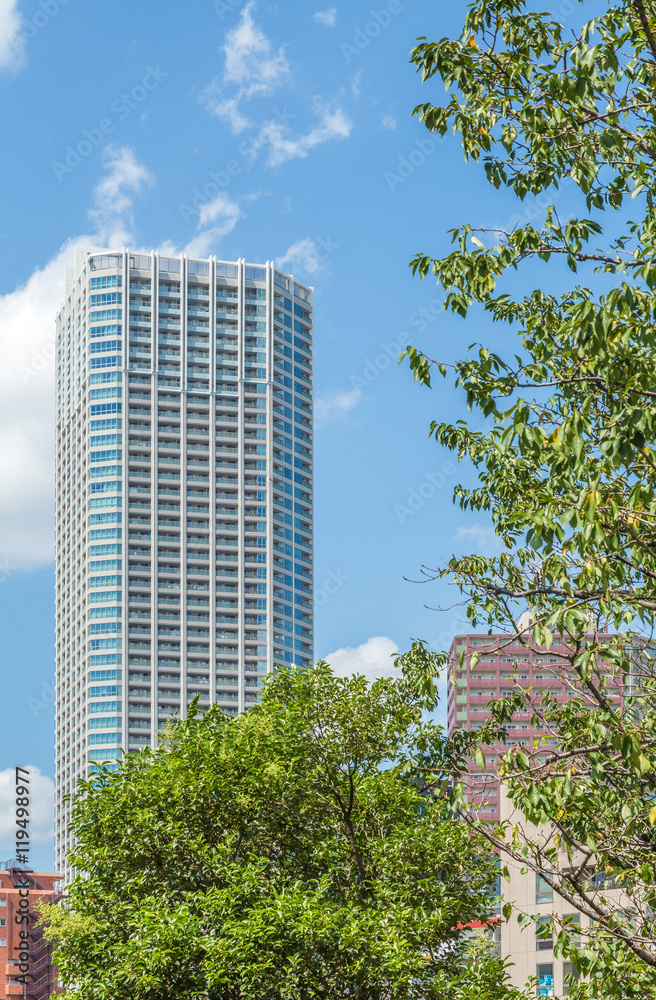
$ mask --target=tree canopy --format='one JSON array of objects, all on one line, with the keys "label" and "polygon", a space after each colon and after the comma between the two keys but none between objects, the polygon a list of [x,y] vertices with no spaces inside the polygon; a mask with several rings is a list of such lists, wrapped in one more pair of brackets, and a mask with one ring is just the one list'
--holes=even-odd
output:
[{"label": "tree canopy", "polygon": [[[455,498],[464,510],[487,513],[503,546],[497,558],[475,553],[454,559],[428,576],[447,578],[462,590],[470,623],[499,631],[536,649],[548,648],[556,634],[568,641],[572,652],[552,669],[577,696],[562,705],[534,690],[497,703],[493,723],[480,733],[455,733],[453,756],[465,759],[496,740],[517,710],[528,707],[557,745],[512,749],[501,768],[512,800],[529,822],[542,824],[544,835],[500,826],[484,831],[496,848],[550,878],[558,892],[593,920],[581,942],[561,927],[557,946],[592,980],[575,988],[573,996],[656,997],[656,869],[654,852],[656,811],[656,694],[653,677],[653,636],[656,608],[656,218],[656,9],[651,0],[601,4],[597,17],[573,29],[520,0],[476,0],[468,9],[459,38],[420,39],[411,59],[427,84],[441,77],[448,94],[414,109],[429,131],[458,135],[467,159],[481,164],[491,185],[529,200],[536,222],[524,218],[507,230],[486,231],[464,224],[452,232],[454,249],[444,257],[419,253],[410,265],[422,278],[432,274],[445,293],[445,306],[472,324],[486,316],[517,333],[517,349],[507,358],[487,344],[474,344],[452,370],[430,344],[410,346],[407,353],[415,379],[428,386],[437,372],[455,380],[471,410],[489,419],[489,430],[473,430],[466,421],[434,421],[429,433],[477,471],[475,488],[456,487]],[[567,262],[572,278],[565,293],[547,290],[556,261]],[[529,261],[545,263],[542,287],[530,288],[535,269],[524,271]],[[564,217],[563,204],[577,199],[578,210]],[[530,610],[534,624],[524,630],[519,616]],[[607,889],[611,883],[623,889],[619,900]]]},{"label": "tree canopy", "polygon": [[469,982],[478,984],[480,998],[507,996],[501,960],[491,954],[467,971],[466,925],[492,919],[497,872],[485,841],[445,814],[444,803],[402,773],[401,764],[418,745],[440,744],[441,736],[407,697],[407,684],[381,679],[369,687],[364,678],[337,679],[324,663],[308,671],[281,670],[268,681],[261,704],[238,718],[228,718],[216,707],[171,726],[157,749],[128,755],[114,774],[106,770],[81,784],[74,805],[75,848],[71,860],[79,874],[69,889],[67,909],[44,907],[48,935],[57,943],[56,957],[71,1000],[170,998],[225,1000],[313,1000],[436,997],[452,1000],[469,996]]}]

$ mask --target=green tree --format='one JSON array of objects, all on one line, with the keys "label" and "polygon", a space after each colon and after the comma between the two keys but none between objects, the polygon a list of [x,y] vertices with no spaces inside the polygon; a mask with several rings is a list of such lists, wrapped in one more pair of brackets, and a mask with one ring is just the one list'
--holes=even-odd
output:
[{"label": "green tree", "polygon": [[[627,998],[656,996],[656,833],[656,693],[653,677],[653,638],[656,609],[656,213],[656,6],[652,0],[601,4],[599,15],[575,31],[520,0],[476,0],[468,9],[460,37],[419,41],[411,60],[427,82],[440,77],[448,91],[446,101],[424,103],[415,110],[430,131],[459,135],[467,159],[482,163],[488,182],[530,202],[540,221],[521,220],[506,230],[484,231],[465,224],[452,232],[454,250],[442,258],[419,253],[411,265],[422,278],[432,273],[445,292],[445,306],[471,322],[486,316],[518,333],[515,355],[506,358],[479,344],[455,365],[455,384],[463,390],[468,407],[488,419],[490,430],[473,430],[466,421],[432,423],[430,434],[477,470],[476,488],[456,487],[456,499],[464,510],[488,512],[503,548],[496,559],[476,554],[450,560],[441,573],[462,588],[471,624],[489,626],[536,648],[548,648],[555,634],[566,638],[573,652],[555,670],[578,696],[562,707],[533,690],[496,705],[495,722],[480,734],[457,734],[453,752],[462,760],[496,739],[517,709],[528,706],[559,744],[508,753],[502,766],[509,793],[527,821],[522,829],[490,828],[484,832],[497,849],[547,876],[558,893],[594,921],[579,945],[567,928],[559,928],[558,947],[593,981],[575,988],[572,995]],[[556,260],[566,262],[573,276],[565,294],[527,286],[526,263],[544,261],[547,282]],[[436,370],[446,377],[450,370],[425,344],[406,351],[416,380],[428,386]],[[579,216],[563,219],[561,190],[578,202]],[[535,625],[523,630],[519,615],[531,611]],[[618,903],[608,891],[609,879],[624,892]],[[621,706],[614,697],[619,683],[630,696]]]},{"label": "green tree", "polygon": [[446,818],[443,803],[403,776],[398,765],[418,741],[439,753],[440,732],[421,723],[421,712],[400,695],[399,685],[384,679],[369,687],[364,678],[336,679],[324,663],[306,672],[280,671],[268,683],[261,704],[234,720],[212,707],[204,717],[194,711],[169,729],[157,750],[128,755],[119,768],[82,783],[74,808],[75,847],[71,860],[79,874],[70,888],[67,909],[44,907],[48,935],[57,943],[57,959],[71,1000],[178,998],[309,1000],[430,997],[460,1000],[469,979],[480,984],[480,997],[505,995],[503,963],[490,956],[469,973],[464,925],[491,917],[496,874],[487,846],[462,823]]}]

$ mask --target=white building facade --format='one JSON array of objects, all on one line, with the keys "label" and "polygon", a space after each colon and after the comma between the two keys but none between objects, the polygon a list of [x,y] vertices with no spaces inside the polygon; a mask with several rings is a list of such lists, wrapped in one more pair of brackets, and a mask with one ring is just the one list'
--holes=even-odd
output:
[{"label": "white building facade", "polygon": [[262,265],[137,254],[124,249],[79,255],[75,269],[69,269],[66,300],[57,319],[57,476],[55,764],[56,870],[67,872],[66,853],[71,846],[68,807],[62,800],[89,768],[150,744],[169,716],[183,717],[195,696],[203,708],[214,702],[234,716],[256,702],[263,677],[277,664],[309,666],[313,655],[313,490],[312,375],[313,291],[269,264]]}]

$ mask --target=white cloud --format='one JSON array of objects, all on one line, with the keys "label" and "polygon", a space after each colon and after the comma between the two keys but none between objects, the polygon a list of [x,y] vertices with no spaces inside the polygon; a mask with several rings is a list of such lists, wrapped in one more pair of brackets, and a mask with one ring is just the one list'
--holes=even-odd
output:
[{"label": "white cloud", "polygon": [[[195,236],[182,248],[182,252],[186,254],[191,258],[204,258],[209,256],[215,251],[220,238],[218,231],[212,228],[199,233]],[[173,256],[177,256],[181,251],[177,249],[173,252]]]},{"label": "white cloud", "polygon": [[231,200],[226,193],[219,193],[212,201],[201,206],[199,212],[199,227],[205,227],[208,222],[217,223],[215,228],[221,230],[222,235],[229,233],[244,214],[236,202]]},{"label": "white cloud", "polygon": [[211,106],[212,113],[219,117],[228,124],[234,134],[239,134],[247,128],[251,126],[251,122],[239,109],[238,99],[233,97],[225,100],[218,100]]},{"label": "white cloud", "polygon": [[[239,24],[227,33],[224,48],[225,60],[223,73],[207,87],[202,96],[207,109],[227,124],[234,134],[238,134],[255,126],[243,109],[243,104],[257,97],[267,97],[292,77],[283,46],[275,50],[270,40],[254,22],[255,2],[250,0],[243,9]],[[255,137],[241,148],[244,159],[254,161],[262,149],[268,152],[267,165],[274,167],[296,158],[305,158],[314,147],[331,139],[348,138],[353,125],[341,108],[325,106],[319,97],[314,99],[313,109],[319,120],[304,134],[292,136],[289,124],[296,116],[283,110],[276,112],[274,117],[258,126]],[[314,15],[323,23],[334,27],[336,10],[332,8]]]},{"label": "white cloud", "polygon": [[305,238],[298,241],[288,248],[284,255],[277,259],[277,266],[284,270],[293,271],[297,270],[310,274],[316,273],[326,267],[327,261],[325,250],[319,248],[316,242],[310,238]]},{"label": "white cloud", "polygon": [[249,97],[258,94],[266,94],[272,92],[289,72],[289,67],[282,48],[273,54],[271,43],[262,31],[254,25],[251,13],[256,7],[252,0],[243,9],[240,24],[232,31],[227,34],[225,48],[226,60],[223,80],[239,85],[242,95]]},{"label": "white cloud", "polygon": [[[290,70],[283,48],[274,51],[272,44],[262,30],[255,25],[252,15],[256,4],[251,0],[244,8],[238,25],[227,33],[224,47],[225,61],[222,79],[214,81],[204,94],[208,109],[228,123],[234,132],[239,133],[251,124],[238,107],[240,102],[258,96],[266,96],[274,92],[289,75]],[[224,97],[224,91],[231,86],[238,88],[232,96]]]},{"label": "white cloud", "polygon": [[108,246],[122,246],[130,240],[127,227],[133,224],[132,216],[133,196],[140,193],[144,184],[152,184],[153,177],[146,167],[138,162],[132,149],[109,144],[103,151],[102,164],[107,172],[94,190],[93,195],[95,207],[89,213]]},{"label": "white cloud", "polygon": [[317,11],[313,16],[315,21],[324,26],[331,28],[335,27],[337,22],[336,16],[337,12],[335,7],[326,9],[325,11]]},{"label": "white cloud", "polygon": [[158,253],[163,256],[173,257],[179,255],[181,251],[179,246],[171,241],[167,240],[157,246]]},{"label": "white cloud", "polygon": [[64,299],[66,267],[73,262],[75,246],[88,250],[129,242],[125,218],[131,214],[132,200],[129,194],[139,190],[146,174],[129,150],[107,154],[108,175],[96,188],[94,216],[100,228],[96,234],[77,237],[66,242],[50,261],[12,291],[0,296],[0,568],[6,564],[15,569],[28,569],[49,563],[54,558],[54,373],[55,317]]},{"label": "white cloud", "polygon": [[386,114],[382,119],[380,127],[385,129],[394,130],[397,126],[397,120],[390,114]]},{"label": "white cloud", "polygon": [[24,59],[25,38],[21,35],[22,19],[18,9],[18,0],[0,0],[0,68],[19,68]]},{"label": "white cloud", "polygon": [[[50,778],[42,774],[39,768],[32,765],[25,765],[29,773],[30,801],[29,830],[31,839],[34,843],[51,841],[54,831],[53,817],[54,785]],[[0,837],[5,845],[5,858],[12,858],[16,856],[16,836],[15,803],[16,773],[14,767],[0,771]]]},{"label": "white cloud", "polygon": [[[246,214],[237,202],[230,199],[227,194],[220,192],[211,202],[201,205],[199,212],[198,234],[187,244],[183,251],[190,256],[201,257],[208,256],[210,252],[224,236],[230,233],[241,219],[245,218]],[[260,196],[261,191],[247,196],[245,200],[249,202],[255,200]],[[208,223],[213,224],[204,230]]]},{"label": "white cloud", "polygon": [[324,142],[334,139],[338,140],[348,138],[353,126],[351,121],[341,108],[322,108],[319,120],[305,135],[291,137],[289,127],[278,119],[274,119],[264,124],[253,144],[252,152],[255,156],[261,147],[268,149],[268,165],[275,167],[293,159],[307,157],[311,149]]},{"label": "white cloud", "polygon": [[354,674],[363,674],[369,682],[381,677],[398,677],[402,674],[393,667],[392,657],[399,653],[399,647],[391,638],[383,636],[377,636],[370,638],[358,647],[347,647],[339,649],[323,658],[331,665],[335,674],[342,677],[350,676]]},{"label": "white cloud", "polygon": [[336,418],[343,416],[350,410],[357,405],[361,397],[361,391],[358,387],[349,391],[343,390],[331,390],[324,392],[315,399],[314,417],[317,426],[321,426]]},{"label": "white cloud", "polygon": [[16,569],[30,568],[50,562],[54,555],[54,328],[56,312],[64,298],[66,265],[71,263],[73,248],[68,243],[44,268],[35,271],[25,284],[0,297],[0,560],[6,559]]},{"label": "white cloud", "polygon": [[[177,256],[182,252],[191,257],[205,257],[215,251],[220,240],[232,231],[240,220],[247,217],[239,203],[230,199],[226,193],[221,192],[213,199],[202,204],[199,209],[198,231],[186,245],[182,246],[166,241],[158,247],[159,253],[167,256]],[[268,193],[259,191],[245,196],[242,201],[249,203]]]}]

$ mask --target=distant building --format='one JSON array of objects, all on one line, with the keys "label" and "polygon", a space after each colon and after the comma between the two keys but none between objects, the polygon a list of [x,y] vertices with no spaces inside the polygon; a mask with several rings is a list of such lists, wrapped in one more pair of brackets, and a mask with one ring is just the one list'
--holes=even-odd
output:
[{"label": "distant building", "polygon": [[0,872],[0,1000],[19,998],[26,1000],[43,1000],[62,991],[57,987],[57,971],[52,961],[52,946],[44,940],[42,927],[36,925],[37,914],[35,904],[40,900],[54,902],[62,897],[57,888],[62,876],[54,873],[36,873],[13,861],[8,861]]},{"label": "distant building", "polygon": [[[457,729],[473,731],[481,728],[490,719],[489,701],[514,694],[518,690],[531,688],[554,697],[559,704],[564,704],[572,696],[582,697],[580,686],[568,684],[562,677],[571,674],[571,665],[566,658],[569,654],[568,646],[556,636],[550,648],[529,650],[518,641],[510,643],[508,635],[480,633],[455,636],[450,650],[447,698],[447,728],[450,735]],[[556,735],[533,725],[530,711],[516,712],[508,728],[507,738],[502,745],[490,746],[486,754],[487,771],[483,771],[473,760],[469,767],[469,794],[472,805],[478,805],[480,819],[500,820],[499,785],[495,769],[499,750],[505,753],[510,746],[533,746],[537,739],[546,747],[556,744]],[[459,670],[460,657],[464,653],[464,670]],[[478,658],[472,668],[471,662],[474,655]]]},{"label": "distant building", "polygon": [[[548,694],[564,705],[571,696],[582,696],[580,686],[572,686],[566,681],[572,666],[566,658],[569,652],[567,645],[556,636],[550,648],[528,649],[518,641],[511,643],[509,635],[476,633],[456,636],[451,647],[447,700],[447,725],[449,736],[459,729],[470,731],[480,729],[490,717],[488,702],[530,687]],[[533,924],[520,928],[514,915],[509,922],[502,921],[494,927],[495,942],[499,943],[501,956],[511,960],[510,974],[512,983],[520,989],[532,975],[537,977],[537,996],[566,996],[565,977],[573,971],[567,962],[554,957],[552,937],[537,935]],[[557,736],[533,725],[530,711],[516,713],[507,729],[507,738],[504,743],[484,747],[486,771],[471,759],[466,780],[468,801],[481,820],[492,822],[511,818],[513,809],[497,776],[498,755],[513,746],[534,746],[537,740],[547,748],[557,743]],[[544,880],[533,872],[522,874],[519,867],[506,859],[511,881],[500,885],[504,898],[526,913],[543,916],[547,921],[551,915],[569,916],[584,929],[586,922],[556,895]],[[463,670],[459,665],[463,654]],[[623,693],[618,690],[618,702]]]}]

